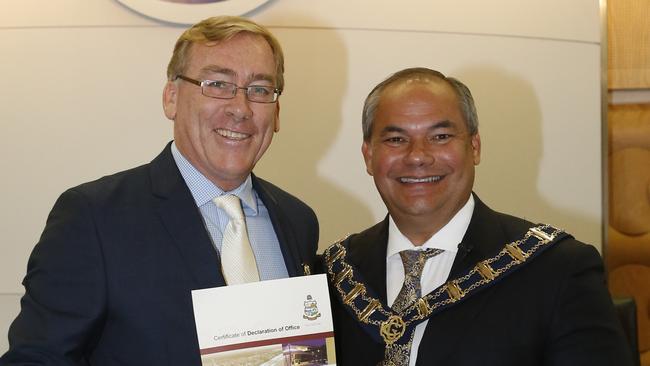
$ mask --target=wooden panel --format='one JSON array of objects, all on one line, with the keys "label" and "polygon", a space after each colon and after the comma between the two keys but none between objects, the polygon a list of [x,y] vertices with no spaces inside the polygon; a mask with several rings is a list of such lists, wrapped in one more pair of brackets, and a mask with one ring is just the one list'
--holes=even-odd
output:
[{"label": "wooden panel", "polygon": [[610,224],[622,233],[628,235],[640,235],[650,233],[650,104],[643,105],[621,105],[609,107],[610,157],[610,207],[609,214]]},{"label": "wooden panel", "polygon": [[646,359],[650,354],[650,104],[630,104],[628,105],[610,105],[608,114],[610,143],[609,155],[609,221],[608,244],[605,256],[609,274],[609,289],[614,296],[633,296],[636,301],[639,349]]},{"label": "wooden panel", "polygon": [[650,88],[650,0],[608,0],[608,81],[610,89],[625,89]]}]

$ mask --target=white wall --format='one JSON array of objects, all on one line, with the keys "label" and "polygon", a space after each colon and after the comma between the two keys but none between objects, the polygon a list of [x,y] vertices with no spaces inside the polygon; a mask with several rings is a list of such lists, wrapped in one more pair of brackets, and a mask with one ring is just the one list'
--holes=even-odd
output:
[{"label": "white wall", "polygon": [[[483,147],[482,162],[478,169],[476,190],[484,201],[497,209],[565,228],[578,238],[600,247],[601,210],[600,129],[600,20],[597,0],[498,0],[487,3],[480,0],[404,0],[399,2],[371,0],[272,0],[248,16],[272,29],[285,48],[287,89],[281,98],[281,131],[255,171],[306,200],[318,213],[321,224],[321,248],[348,232],[359,231],[384,217],[386,211],[362,165],[360,119],[363,100],[371,88],[393,71],[410,66],[428,66],[461,79],[472,89],[477,103]],[[140,16],[114,0],[4,0],[0,20],[1,79],[0,108],[2,112],[0,157],[2,207],[0,211],[0,334],[6,334],[7,323],[17,311],[27,259],[56,197],[68,187],[151,160],[171,137],[171,123],[164,118],[160,103],[166,65],[175,40],[184,28]],[[0,338],[0,353],[6,348],[6,338]]]}]

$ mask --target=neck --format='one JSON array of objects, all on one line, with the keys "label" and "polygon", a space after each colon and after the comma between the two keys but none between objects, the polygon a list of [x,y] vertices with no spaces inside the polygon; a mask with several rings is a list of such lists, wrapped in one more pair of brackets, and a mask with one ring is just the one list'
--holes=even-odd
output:
[{"label": "neck", "polygon": [[398,229],[414,246],[421,246],[441,229],[448,221],[448,220],[444,223],[433,223],[430,221],[425,220],[421,217],[410,217],[408,218],[392,216]]}]

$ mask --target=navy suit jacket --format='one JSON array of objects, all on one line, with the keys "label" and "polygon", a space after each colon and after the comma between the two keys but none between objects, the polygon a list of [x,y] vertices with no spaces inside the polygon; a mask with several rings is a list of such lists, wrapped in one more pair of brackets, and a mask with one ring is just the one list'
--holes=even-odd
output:
[{"label": "navy suit jacket", "polygon": [[[191,290],[225,285],[218,254],[212,244],[199,211],[173,159],[169,144],[163,152],[148,164],[75,187],[62,194],[49,215],[45,229],[29,260],[27,274],[23,283],[27,292],[21,300],[21,311],[9,330],[10,349],[0,360],[0,365],[105,365],[162,366],[201,365],[192,307]],[[318,224],[314,212],[301,201],[268,182],[253,176],[253,186],[267,208],[290,276],[303,275],[304,265],[312,265],[316,254],[318,238]]]},{"label": "navy suit jacket", "polygon": [[[601,366],[626,366],[632,364],[631,356],[604,282],[602,262],[597,251],[593,247],[569,238],[558,243],[493,286],[467,298],[462,302],[432,316],[429,321],[418,350],[417,365],[510,366]],[[470,224],[461,244],[449,278],[454,279],[481,260],[494,256],[504,245],[522,237],[532,223],[491,210],[475,196],[476,204]],[[388,233],[387,219],[349,239],[348,260],[360,271],[370,286],[386,304],[386,257]],[[374,342],[350,315],[333,293],[333,303],[337,357],[337,364],[341,366],[374,365],[383,359],[384,347]]]}]

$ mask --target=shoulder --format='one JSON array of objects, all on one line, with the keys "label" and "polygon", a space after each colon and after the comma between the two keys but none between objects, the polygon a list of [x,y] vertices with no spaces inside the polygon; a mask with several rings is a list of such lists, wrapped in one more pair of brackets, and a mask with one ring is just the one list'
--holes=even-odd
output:
[{"label": "shoulder", "polygon": [[546,256],[541,257],[549,264],[553,266],[554,271],[561,273],[566,273],[593,272],[602,275],[604,271],[604,267],[602,259],[599,253],[595,247],[577,240],[570,236],[560,241],[547,251]]},{"label": "shoulder", "polygon": [[487,230],[492,231],[496,229],[507,239],[513,239],[521,236],[527,232],[529,228],[535,226],[535,223],[523,218],[506,213],[494,210],[485,204],[475,195],[475,206],[469,230],[475,229],[477,227],[483,231]]},{"label": "shoulder", "polygon": [[149,201],[153,195],[164,198],[176,196],[180,193],[189,196],[189,191],[173,158],[170,147],[171,142],[149,163],[108,175],[92,181],[81,184],[66,191],[62,196],[71,195],[81,196],[97,204],[117,205],[122,202],[127,204],[138,202]]},{"label": "shoulder", "polygon": [[[550,248],[544,254],[543,258],[565,267],[570,270],[574,270],[583,267],[579,264],[588,265],[597,265],[602,264],[601,256],[594,246],[575,239],[571,233],[555,226],[551,226],[566,234],[561,238]],[[506,237],[508,242],[517,240],[524,236],[529,229],[536,226],[546,224],[544,223],[534,223],[526,219],[499,212],[492,211],[496,219],[499,223],[499,227]]]},{"label": "shoulder", "polygon": [[387,241],[388,237],[388,223],[387,218],[374,225],[356,234],[349,235],[344,242],[345,246],[351,249],[366,249],[369,247],[377,247],[378,241]]},{"label": "shoulder", "polygon": [[[472,243],[476,243],[486,254],[499,251],[507,243],[521,239],[527,233],[530,228],[540,225],[548,224],[558,227],[550,223],[546,223],[534,222],[528,219],[493,210],[485,204],[475,195],[475,207],[470,224],[467,230],[465,241]],[[577,240],[572,236],[570,232],[567,232],[568,236],[557,243],[550,252],[559,257],[566,255],[570,258],[599,257],[598,251],[593,246]]]},{"label": "shoulder", "polygon": [[144,191],[151,191],[151,179],[148,173],[148,164],[102,177],[98,179],[84,183],[68,189],[60,197],[77,196],[96,203],[116,203],[127,197],[141,197]]},{"label": "shoulder", "polygon": [[81,184],[66,191],[63,195],[70,194],[80,195],[96,202],[117,202],[121,199],[126,200],[151,199],[150,193],[163,197],[168,197],[176,195],[180,192],[189,191],[172,156],[171,141],[151,162],[129,169],[105,176],[95,180]]},{"label": "shoulder", "polygon": [[332,244],[326,251],[336,251],[336,248],[339,244],[343,246],[348,254],[348,258],[352,264],[361,265],[367,264],[373,266],[373,262],[380,263],[386,251],[388,235],[388,218],[361,232],[349,235]]},{"label": "shoulder", "polygon": [[[540,258],[541,262],[546,262],[548,265],[552,265],[553,271],[557,273],[574,273],[586,269],[602,269],[602,260],[598,251],[594,246],[575,239],[572,234],[561,229],[562,228],[556,228],[567,234],[562,238],[558,239]],[[497,213],[503,231],[508,238],[508,242],[520,239],[530,228],[541,224],[536,224],[524,219],[501,213]]]}]

